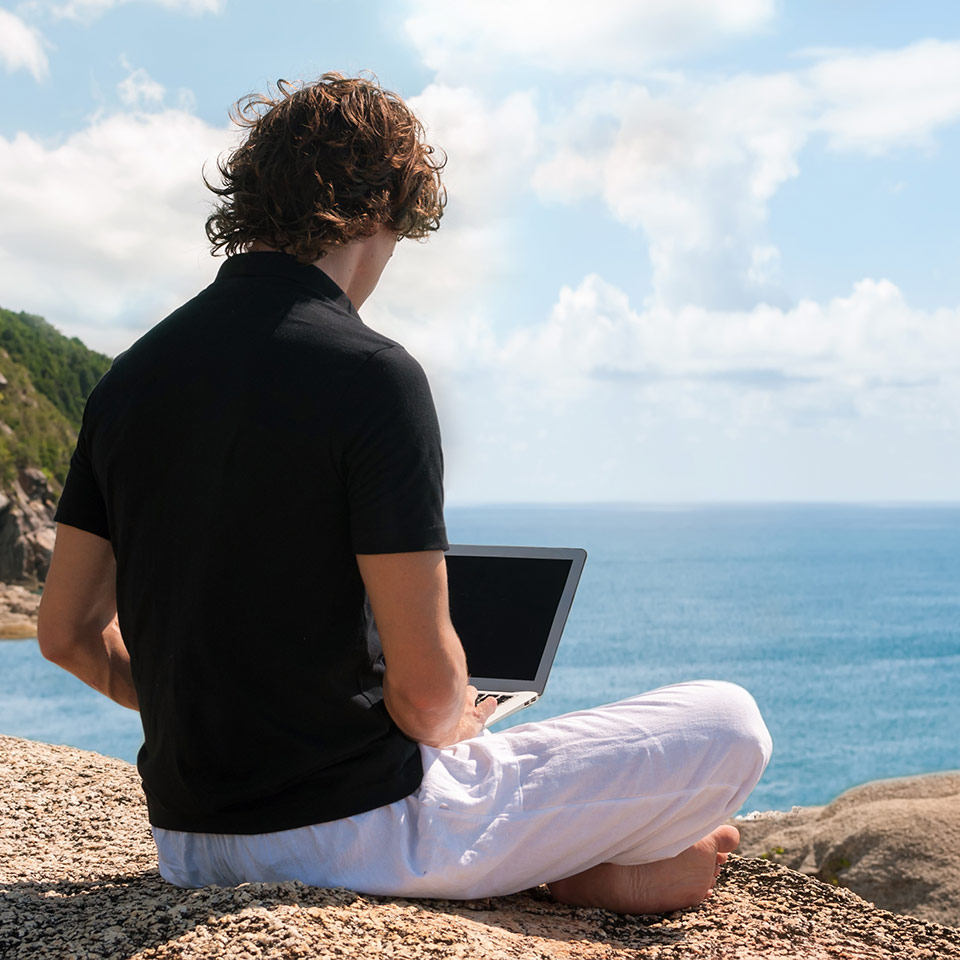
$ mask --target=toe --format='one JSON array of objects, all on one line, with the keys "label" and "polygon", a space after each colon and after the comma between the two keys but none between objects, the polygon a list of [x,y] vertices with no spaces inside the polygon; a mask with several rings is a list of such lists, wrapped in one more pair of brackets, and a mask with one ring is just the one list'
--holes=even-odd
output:
[{"label": "toe", "polygon": [[723,825],[713,832],[713,836],[717,844],[718,853],[728,853],[734,851],[738,846],[740,839],[739,831],[734,827],[730,825]]}]

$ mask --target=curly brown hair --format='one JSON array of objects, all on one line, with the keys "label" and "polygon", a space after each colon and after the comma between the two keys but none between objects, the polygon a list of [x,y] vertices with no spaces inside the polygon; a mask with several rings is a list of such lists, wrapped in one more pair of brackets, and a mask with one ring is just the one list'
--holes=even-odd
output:
[{"label": "curly brown hair", "polygon": [[311,263],[323,257],[328,249],[374,233],[383,223],[396,231],[398,238],[421,239],[438,228],[447,197],[439,176],[447,158],[433,158],[437,151],[423,141],[424,128],[399,96],[380,87],[376,79],[351,78],[329,71],[316,82],[300,85],[278,80],[276,99],[264,94],[250,94],[236,103],[230,117],[248,132],[244,143],[217,164],[224,186],[204,182],[220,199],[205,226],[214,253],[236,254],[258,240],[291,254],[300,262]]}]

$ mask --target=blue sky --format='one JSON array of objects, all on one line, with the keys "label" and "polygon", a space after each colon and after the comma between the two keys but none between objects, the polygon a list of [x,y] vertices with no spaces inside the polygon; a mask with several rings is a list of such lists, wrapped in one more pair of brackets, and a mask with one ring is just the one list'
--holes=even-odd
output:
[{"label": "blue sky", "polygon": [[426,244],[403,243],[363,314],[366,322],[403,342],[423,362],[433,385],[444,431],[450,502],[660,500],[945,500],[960,490],[960,263],[955,233],[960,122],[960,8],[950,3],[597,0],[591,5],[523,0],[452,4],[435,0],[353,3],[294,0],[275,8],[248,0],[0,0],[0,210],[0,306],[36,312],[95,348],[114,354],[210,280],[218,264],[206,252],[202,228],[207,203],[199,172],[234,141],[226,113],[236,98],[281,78],[309,80],[325,70],[372,71],[411,102],[448,159],[449,206],[441,230]]}]

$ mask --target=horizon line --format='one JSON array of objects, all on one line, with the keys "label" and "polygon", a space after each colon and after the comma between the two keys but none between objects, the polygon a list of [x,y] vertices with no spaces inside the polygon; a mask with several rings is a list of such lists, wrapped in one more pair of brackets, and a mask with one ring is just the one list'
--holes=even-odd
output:
[{"label": "horizon line", "polygon": [[949,500],[883,499],[865,500],[841,499],[813,499],[809,500],[789,499],[719,499],[696,499],[670,500],[664,499],[622,500],[447,500],[444,508],[511,507],[523,508],[538,507],[675,507],[773,506],[831,506],[866,507],[960,507],[960,499]]}]

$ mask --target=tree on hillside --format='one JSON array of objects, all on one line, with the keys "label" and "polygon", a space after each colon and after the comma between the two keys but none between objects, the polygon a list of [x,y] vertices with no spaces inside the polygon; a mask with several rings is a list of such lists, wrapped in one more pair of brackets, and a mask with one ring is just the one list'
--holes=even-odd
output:
[{"label": "tree on hillside", "polygon": [[0,345],[14,361],[26,368],[33,384],[67,419],[75,429],[79,429],[84,404],[88,395],[110,364],[110,358],[89,349],[77,338],[67,338],[41,317],[21,312],[17,313],[0,308]]}]

